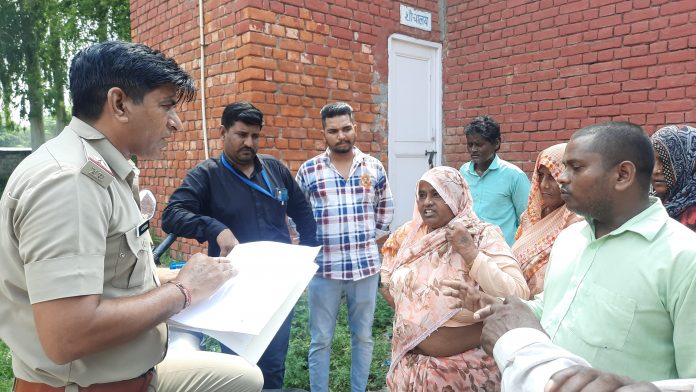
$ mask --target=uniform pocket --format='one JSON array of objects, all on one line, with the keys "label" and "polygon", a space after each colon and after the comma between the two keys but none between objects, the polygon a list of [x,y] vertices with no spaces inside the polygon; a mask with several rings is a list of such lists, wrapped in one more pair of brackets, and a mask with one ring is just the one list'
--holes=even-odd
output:
[{"label": "uniform pocket", "polygon": [[136,229],[131,229],[122,235],[121,243],[119,249],[118,260],[115,267],[116,268],[112,284],[115,287],[124,289],[138,287],[144,284],[148,260],[147,255],[147,242],[144,236],[138,237],[136,234]]},{"label": "uniform pocket", "polygon": [[[637,305],[636,300],[611,291],[605,288],[586,281],[577,291],[575,309],[569,328],[584,342],[600,349],[622,350],[628,334],[631,328]],[[610,334],[605,333],[611,330]]]}]

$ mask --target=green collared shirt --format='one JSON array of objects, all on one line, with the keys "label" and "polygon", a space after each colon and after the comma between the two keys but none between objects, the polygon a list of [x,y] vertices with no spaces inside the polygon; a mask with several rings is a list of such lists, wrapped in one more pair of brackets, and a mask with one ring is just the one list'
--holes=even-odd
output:
[{"label": "green collared shirt", "polygon": [[587,222],[578,222],[560,233],[553,247],[546,275],[544,292],[528,303],[537,316],[554,343],[584,358],[596,368],[628,376],[638,380],[653,380],[696,377],[696,340],[693,335],[696,324],[696,233],[670,218],[659,200],[651,197],[651,205],[618,228],[596,240],[593,225]]},{"label": "green collared shirt", "polygon": [[474,211],[479,218],[489,223],[494,224],[500,227],[508,244],[511,245],[515,242],[514,238],[521,214],[526,210],[530,188],[530,182],[525,173],[516,166],[500,158],[496,155],[488,169],[480,176],[475,171],[473,162],[467,162],[459,170],[469,185],[474,203]]}]

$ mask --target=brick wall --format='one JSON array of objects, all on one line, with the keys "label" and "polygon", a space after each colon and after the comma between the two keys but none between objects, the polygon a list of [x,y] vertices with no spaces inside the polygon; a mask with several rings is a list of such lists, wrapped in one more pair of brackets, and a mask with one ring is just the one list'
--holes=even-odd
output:
[{"label": "brick wall", "polygon": [[[260,151],[280,158],[294,171],[306,159],[325,149],[320,130],[319,110],[327,101],[344,100],[354,105],[359,129],[358,147],[387,163],[387,48],[389,35],[395,32],[443,44],[444,163],[458,168],[467,158],[463,128],[473,116],[490,113],[502,124],[503,138],[501,156],[530,171],[539,150],[566,139],[581,126],[608,120],[629,120],[645,127],[650,132],[667,123],[696,122],[696,11],[691,0],[674,1],[662,0],[536,0],[411,0],[400,2],[388,0],[208,0],[204,2],[206,69],[207,126],[211,156],[219,155],[222,145],[218,128],[223,106],[237,100],[248,100],[258,105],[266,115]],[[152,45],[174,58],[199,81],[198,1],[131,0],[132,40]],[[189,169],[204,159],[201,105],[199,100],[183,105],[184,132],[176,133],[162,160],[141,163],[143,184],[157,194],[160,211]],[[399,25],[399,4],[410,5],[433,13],[433,32],[427,32]],[[177,245],[185,254],[203,249],[195,242],[180,241]],[[158,213],[153,226],[159,228]]]},{"label": "brick wall", "polygon": [[651,133],[662,125],[671,123],[696,122],[696,8],[693,1],[645,0],[622,1],[612,0],[585,0],[575,1],[543,0],[537,1],[515,0],[503,1],[460,0],[448,1],[447,16],[448,31],[444,56],[444,115],[446,131],[445,146],[447,162],[458,164],[466,160],[463,130],[469,119],[479,114],[492,114],[502,125],[503,137],[502,154],[505,158],[517,162],[529,173],[539,150],[567,138],[580,127],[607,120],[627,120],[643,126]]},{"label": "brick wall", "polygon": [[[258,0],[204,1],[206,72],[207,125],[211,156],[219,156],[222,146],[219,129],[223,106],[238,100],[249,100],[266,114],[259,151],[281,158],[294,173],[303,161],[325,150],[318,110],[329,101],[345,100],[354,107],[359,128],[357,147],[387,163],[387,37],[396,32],[431,41],[441,42],[438,20],[440,2],[436,0],[410,0],[402,3],[433,12],[433,31],[427,32],[399,24],[399,2],[383,0],[364,1],[350,0],[288,0],[280,1]],[[198,1],[171,1],[131,0],[132,40],[150,45],[173,57],[199,81]],[[177,133],[169,144],[163,160],[141,162],[141,187],[153,189],[158,199],[160,212],[189,169],[204,159],[200,103],[184,104],[182,112],[184,131]],[[180,241],[172,247],[186,254],[203,250],[195,241]],[[155,233],[161,236],[158,211],[154,221]]]},{"label": "brick wall", "polygon": [[[134,42],[144,43],[171,56],[197,80],[196,87],[199,88],[198,41],[198,15],[197,0],[160,1],[142,0],[132,0],[130,5],[131,13],[131,35]],[[157,212],[153,221],[153,234],[162,237],[163,233],[160,229],[160,214],[168,198],[190,168],[205,157],[202,140],[200,100],[189,103],[184,103],[179,112],[183,125],[183,131],[173,135],[161,160],[153,161],[139,160],[138,165],[141,170],[140,188],[152,190],[158,200]],[[195,241],[178,241],[171,249],[178,249],[188,254],[203,251]]]}]

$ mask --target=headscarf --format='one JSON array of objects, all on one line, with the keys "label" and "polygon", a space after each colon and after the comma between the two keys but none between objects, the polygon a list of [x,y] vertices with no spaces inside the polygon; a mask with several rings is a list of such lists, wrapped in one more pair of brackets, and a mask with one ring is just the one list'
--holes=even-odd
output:
[{"label": "headscarf", "polygon": [[696,204],[696,175],[694,168],[696,161],[696,128],[686,125],[671,125],[660,129],[652,135],[651,140],[654,148],[663,164],[663,171],[668,190],[664,203],[670,217],[677,218],[689,207]]},{"label": "headscarf", "polygon": [[520,264],[524,276],[529,284],[532,296],[543,290],[543,276],[552,246],[561,230],[574,223],[583,219],[569,210],[563,205],[542,219],[543,201],[539,182],[538,169],[543,165],[549,170],[553,178],[557,181],[563,171],[562,159],[567,143],[561,143],[547,148],[540,153],[536,162],[532,178],[527,210],[521,215],[520,224],[515,237],[516,241],[512,246],[512,250]]},{"label": "headscarf", "polygon": [[[386,255],[382,269],[389,276],[387,284],[391,284],[397,278],[420,288],[417,292],[404,294],[389,290],[396,302],[396,315],[392,346],[392,367],[397,364],[404,355],[454,316],[468,311],[450,308],[453,298],[441,295],[439,281],[443,279],[459,279],[476,286],[476,282],[469,276],[469,269],[459,253],[454,251],[445,237],[446,226],[427,232],[416,203],[412,220],[397,230],[385,244],[383,249],[392,249],[394,236],[400,233],[405,233],[395,255]],[[513,258],[499,228],[478,219],[473,209],[473,203],[468,185],[458,170],[442,166],[431,169],[418,180],[428,182],[439,194],[455,216],[449,223],[462,222],[468,227],[479,250],[489,255],[504,254]],[[398,277],[391,274],[402,267],[401,272],[408,272],[405,276]],[[476,323],[469,314],[470,321],[460,323],[464,325]],[[490,292],[491,295],[501,296],[507,293]],[[491,236],[496,229],[499,235]]]},{"label": "headscarf", "polygon": [[[478,234],[474,236],[474,241],[478,247],[483,229],[488,225],[477,217],[473,209],[473,200],[468,185],[459,171],[450,167],[440,166],[431,169],[423,175],[419,181],[427,182],[437,191],[455,216],[451,222],[460,221]],[[408,235],[402,243],[395,259],[402,261],[395,268],[412,261],[431,249],[436,244],[445,244],[445,226],[436,229],[419,239],[417,238],[418,229],[424,224],[416,201]],[[453,257],[461,258],[457,252],[452,252]],[[416,184],[416,195],[419,189]]]}]

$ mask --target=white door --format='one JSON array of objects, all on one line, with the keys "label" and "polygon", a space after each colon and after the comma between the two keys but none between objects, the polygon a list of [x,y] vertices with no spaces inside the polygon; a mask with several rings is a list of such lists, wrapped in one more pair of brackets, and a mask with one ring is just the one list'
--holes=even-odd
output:
[{"label": "white door", "polygon": [[434,167],[441,163],[442,127],[442,107],[441,44],[415,39],[394,33],[389,39],[388,110],[388,173],[395,204],[395,215],[392,230],[411,219],[414,207],[416,182],[429,167],[429,157],[432,156],[432,163]]}]

